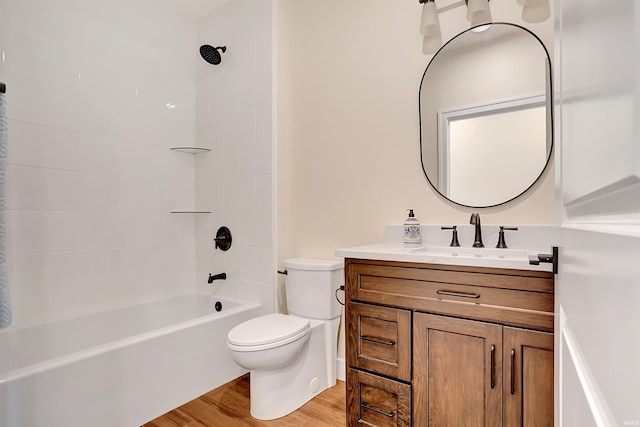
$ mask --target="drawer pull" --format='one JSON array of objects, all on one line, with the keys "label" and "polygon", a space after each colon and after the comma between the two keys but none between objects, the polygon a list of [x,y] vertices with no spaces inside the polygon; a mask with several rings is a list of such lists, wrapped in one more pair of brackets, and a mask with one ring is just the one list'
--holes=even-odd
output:
[{"label": "drawer pull", "polygon": [[491,375],[490,381],[491,389],[494,389],[496,384],[495,383],[496,377],[495,379],[496,374],[495,357],[495,345],[491,345],[490,350],[490,358],[491,356],[490,365],[491,363],[490,372],[490,377]]},{"label": "drawer pull", "polygon": [[386,341],[367,336],[361,336],[360,338],[365,341],[367,341],[378,344],[389,346],[394,346],[396,343],[393,341]]},{"label": "drawer pull", "polygon": [[374,408],[370,406],[365,402],[361,402],[361,407],[363,408],[374,412],[385,416],[391,418],[395,417],[396,413],[394,412],[385,412],[381,410]]},{"label": "drawer pull", "polygon": [[510,354],[511,358],[511,379],[510,377],[511,382],[510,387],[510,391],[511,395],[515,395],[515,351],[516,350],[512,349]]},{"label": "drawer pull", "polygon": [[435,291],[438,295],[442,295],[467,298],[475,299],[479,299],[481,295],[480,294],[465,292],[458,291],[440,290]]}]

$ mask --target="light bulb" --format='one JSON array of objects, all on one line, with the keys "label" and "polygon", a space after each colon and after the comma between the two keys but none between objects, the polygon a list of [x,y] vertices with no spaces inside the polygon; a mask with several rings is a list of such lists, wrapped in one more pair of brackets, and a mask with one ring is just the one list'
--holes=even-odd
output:
[{"label": "light bulb", "polygon": [[472,23],[472,25],[478,25],[491,22],[491,15],[488,0],[468,0],[467,7],[467,13],[466,17],[468,21]]},{"label": "light bulb", "polygon": [[426,1],[423,6],[420,27],[420,31],[423,36],[428,36],[433,35],[440,32],[440,27],[437,9],[436,6],[435,1]]},{"label": "light bulb", "polygon": [[430,55],[436,52],[442,45],[442,40],[441,33],[439,32],[436,34],[424,37],[423,40],[422,52],[426,55]]},{"label": "light bulb", "polygon": [[539,23],[544,21],[549,18],[551,14],[550,5],[548,0],[520,0],[523,1],[523,7],[522,18],[525,22],[532,23]]}]

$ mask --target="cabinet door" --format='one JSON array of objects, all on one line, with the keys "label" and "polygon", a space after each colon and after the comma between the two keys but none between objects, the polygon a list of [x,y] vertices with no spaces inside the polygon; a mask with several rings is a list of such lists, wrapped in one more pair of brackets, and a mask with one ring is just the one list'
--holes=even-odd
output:
[{"label": "cabinet door", "polygon": [[543,427],[552,426],[554,421],[554,371],[553,334],[505,327],[503,337],[504,383],[505,388],[504,397],[504,427],[516,426],[531,427],[539,426]]},{"label": "cabinet door", "polygon": [[377,427],[407,427],[411,425],[411,397],[410,385],[354,369],[348,367],[347,374],[347,426],[365,425]]},{"label": "cabinet door", "polygon": [[415,426],[502,426],[502,326],[480,322],[420,313],[415,313],[414,319],[413,337],[414,341],[413,358],[413,410]]}]

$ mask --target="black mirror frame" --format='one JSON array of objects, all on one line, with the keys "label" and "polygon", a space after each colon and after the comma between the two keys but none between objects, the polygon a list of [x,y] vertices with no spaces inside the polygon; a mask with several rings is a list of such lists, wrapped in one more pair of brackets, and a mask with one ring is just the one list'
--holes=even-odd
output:
[{"label": "black mirror frame", "polygon": [[487,208],[499,206],[506,204],[520,197],[529,191],[540,180],[547,170],[553,153],[555,142],[554,112],[553,83],[553,75],[551,59],[548,49],[540,38],[530,30],[520,25],[506,22],[495,22],[488,25],[508,25],[523,30],[533,36],[539,42],[545,53],[549,72],[548,91],[547,95],[548,99],[547,104],[550,105],[549,123],[550,129],[550,147],[545,164],[540,173],[532,183],[520,193],[513,197],[503,202],[487,205],[467,205],[451,199],[441,193],[431,180],[428,175],[424,165],[422,121],[421,101],[422,89],[426,74],[432,62],[442,50],[454,40],[464,34],[472,30],[477,27],[472,27],[459,33],[446,42],[432,57],[422,76],[418,97],[419,126],[420,142],[420,161],[423,172],[427,180],[436,193],[444,199],[460,206],[472,208]]}]

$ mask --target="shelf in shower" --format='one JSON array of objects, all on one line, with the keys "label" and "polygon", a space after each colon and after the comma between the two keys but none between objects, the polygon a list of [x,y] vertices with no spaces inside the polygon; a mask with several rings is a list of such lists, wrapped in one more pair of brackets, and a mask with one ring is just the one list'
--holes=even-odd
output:
[{"label": "shelf in shower", "polygon": [[182,211],[172,211],[169,213],[174,214],[211,214],[211,211],[201,211],[189,210],[186,210]]},{"label": "shelf in shower", "polygon": [[197,154],[210,151],[212,150],[208,148],[198,147],[171,147],[173,148],[169,148],[174,151],[178,151],[193,154]]}]

